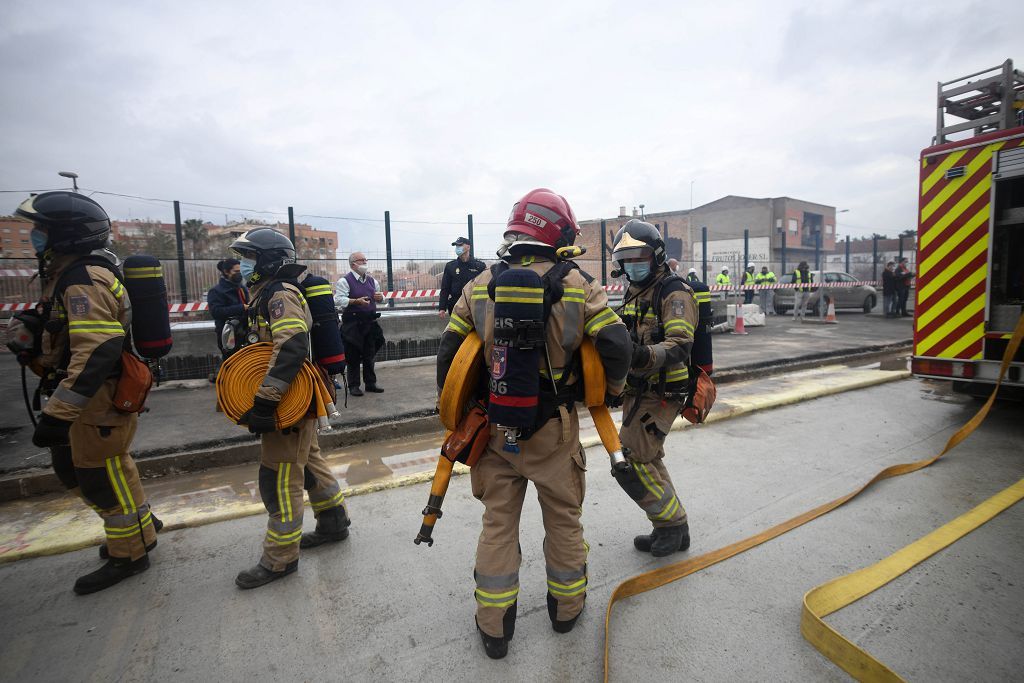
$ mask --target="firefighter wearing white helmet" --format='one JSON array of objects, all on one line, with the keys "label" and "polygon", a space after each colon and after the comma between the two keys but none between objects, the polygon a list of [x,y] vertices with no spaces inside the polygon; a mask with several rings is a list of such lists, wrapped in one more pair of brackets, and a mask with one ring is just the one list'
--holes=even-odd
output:
[{"label": "firefighter wearing white helmet", "polygon": [[698,318],[698,307],[693,289],[668,271],[665,261],[664,241],[657,227],[635,218],[626,223],[616,235],[613,247],[613,260],[617,270],[625,274],[629,283],[620,312],[633,341],[633,351],[623,407],[623,419],[620,437],[630,469],[613,473],[620,486],[646,514],[653,527],[652,533],[636,536],[633,543],[636,549],[659,557],[688,549],[690,541],[687,516],[668,471],[663,462],[665,439],[675,418],[681,411],[689,385],[689,364]]},{"label": "firefighter wearing white helmet", "polygon": [[[624,325],[611,308],[600,283],[555,252],[573,244],[580,229],[566,199],[545,188],[527,193],[513,208],[499,253],[504,261],[478,275],[463,289],[452,310],[447,328],[441,337],[437,362],[438,384],[441,388],[463,339],[474,329],[484,343],[483,361],[491,381],[488,412],[492,423],[488,447],[471,470],[472,494],[484,504],[483,526],[476,550],[475,576],[476,622],[487,656],[497,659],[505,656],[514,632],[519,591],[519,570],[522,558],[519,542],[520,514],[529,481],[536,487],[546,532],[543,548],[547,577],[546,603],[553,630],[563,634],[573,628],[583,608],[587,587],[587,549],[580,520],[585,487],[585,456],[579,440],[579,423],[575,404],[582,377],[576,354],[585,336],[592,338],[605,369],[607,395],[617,398],[624,386],[630,358],[630,342]],[[525,321],[533,324],[543,345],[531,362],[511,343],[497,344],[496,317],[503,335]],[[494,416],[496,410],[515,410],[517,406],[535,410],[529,423],[512,443]],[[531,383],[540,393],[507,401],[508,394],[496,386],[525,386]],[[541,309],[542,330],[536,328],[537,320],[516,316],[516,308]]]}]

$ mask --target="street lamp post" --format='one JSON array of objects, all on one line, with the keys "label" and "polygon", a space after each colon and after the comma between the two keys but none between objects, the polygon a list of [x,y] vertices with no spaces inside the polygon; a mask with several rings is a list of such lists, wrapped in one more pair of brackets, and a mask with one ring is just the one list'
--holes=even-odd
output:
[{"label": "street lamp post", "polygon": [[73,183],[73,191],[78,192],[77,179],[79,177],[77,173],[70,171],[62,171],[58,172],[59,176],[71,179]]}]

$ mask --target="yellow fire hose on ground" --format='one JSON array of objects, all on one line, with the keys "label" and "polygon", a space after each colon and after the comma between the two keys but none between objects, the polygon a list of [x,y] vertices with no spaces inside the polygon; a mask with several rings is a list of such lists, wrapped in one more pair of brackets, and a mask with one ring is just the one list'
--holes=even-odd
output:
[{"label": "yellow fire hose on ground", "polygon": [[[445,441],[458,428],[473,400],[473,393],[477,388],[482,368],[483,342],[475,332],[470,332],[462,343],[450,368],[439,400],[439,410],[441,421],[446,430]],[[605,403],[605,374],[598,352],[589,338],[585,338],[581,348],[584,388],[584,402],[589,409],[602,442],[608,452],[613,470],[628,467],[623,456],[617,430]],[[443,453],[439,457],[427,505],[424,509],[422,527],[414,541],[417,545],[426,541],[428,547],[433,544],[432,531],[438,518],[442,516],[441,506],[447,491],[455,462]]]},{"label": "yellow fire hose on ground", "polygon": [[[823,618],[873,591],[976,528],[1024,497],[1024,479],[978,507],[878,563],[815,588],[805,594],[800,631],[814,647],[852,676],[864,681],[899,681],[903,679],[825,624]],[[969,436],[985,419],[994,402],[1001,382],[1024,337],[1024,316],[1021,316],[1004,355],[995,388],[983,407],[950,438],[941,452],[933,458],[887,467],[855,491],[794,517],[759,534],[697,557],[661,567],[625,580],[614,589],[606,609],[604,656],[604,681],[609,679],[610,620],[614,604],[621,599],[646,592],[680,579],[766,542],[840,507],[879,481],[927,468]]]},{"label": "yellow fire hose on ground", "polygon": [[[274,344],[267,342],[258,342],[244,347],[224,360],[216,379],[217,400],[221,410],[235,424],[254,405],[254,398],[268,370]],[[319,429],[325,431],[330,429],[328,418],[338,414],[329,390],[319,369],[308,358],[284,395],[276,411],[277,429],[285,429],[296,424],[308,414],[310,407],[314,406]]]}]

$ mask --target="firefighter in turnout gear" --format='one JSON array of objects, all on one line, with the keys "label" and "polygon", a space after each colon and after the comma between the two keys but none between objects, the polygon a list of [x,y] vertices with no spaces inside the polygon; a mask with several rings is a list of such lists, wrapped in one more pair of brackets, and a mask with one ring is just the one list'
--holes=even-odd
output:
[{"label": "firefighter in turnout gear", "polygon": [[686,513],[663,461],[665,438],[682,407],[689,384],[689,365],[698,318],[698,305],[693,289],[668,271],[665,263],[664,242],[657,228],[646,222],[634,219],[626,223],[616,235],[613,246],[613,259],[617,270],[624,272],[629,282],[621,312],[632,338],[632,359],[623,408],[623,419],[620,437],[630,469],[614,473],[618,483],[646,514],[653,526],[653,532],[633,538],[636,549],[659,557],[689,548],[689,531]]},{"label": "firefighter in turnout gear", "polygon": [[[340,487],[322,456],[317,442],[315,414],[311,410],[307,417],[292,427],[282,430],[276,429],[275,414],[278,404],[311,352],[310,335],[313,320],[296,279],[306,268],[295,263],[295,250],[289,239],[269,228],[257,228],[241,236],[230,246],[240,259],[240,267],[253,299],[249,307],[250,336],[254,331],[259,341],[271,341],[274,346],[268,370],[255,397],[254,406],[238,422],[261,436],[261,455],[258,481],[260,494],[269,516],[261,560],[255,566],[238,574],[236,584],[242,589],[254,588],[291,574],[297,569],[300,548],[308,548],[348,538],[350,524]],[[315,531],[302,535],[303,489],[307,491],[317,522]]]},{"label": "firefighter in turnout gear", "polygon": [[[490,395],[506,410],[521,406],[535,406],[534,424],[517,435],[491,422],[489,446],[471,471],[472,493],[484,504],[483,527],[477,546],[475,571],[476,622],[488,657],[504,658],[515,628],[520,568],[519,522],[528,482],[533,482],[537,490],[546,534],[543,546],[547,572],[547,608],[555,632],[570,632],[583,608],[587,586],[587,548],[580,519],[585,487],[585,455],[580,443],[578,416],[574,405],[583,380],[576,353],[586,335],[592,337],[606,370],[606,395],[616,398],[623,389],[629,362],[630,345],[626,329],[611,307],[599,282],[556,254],[556,249],[572,245],[580,230],[567,200],[549,190],[537,188],[514,205],[498,255],[504,261],[479,275],[460,293],[440,342],[437,371],[439,386],[443,386],[449,367],[465,336],[474,330],[484,342],[484,359],[491,376]],[[530,368],[512,358],[514,349],[496,345],[495,309],[512,305],[541,306],[546,300],[550,306],[541,329],[539,360]],[[502,387],[534,383],[539,373],[539,392],[537,397],[505,395]],[[534,287],[506,286],[509,275],[536,283]],[[515,328],[519,321],[511,319],[498,321],[505,330]]]},{"label": "firefighter in turnout gear", "polygon": [[32,436],[34,445],[51,448],[54,469],[61,482],[94,509],[103,520],[106,543],[99,553],[108,561],[97,570],[79,578],[74,585],[75,593],[84,594],[100,591],[149,568],[149,552],[156,544],[157,519],[151,512],[134,462],[129,453],[139,415],[115,410],[112,401],[121,372],[122,352],[129,348],[131,304],[120,277],[117,258],[107,250],[111,222],[102,207],[88,197],[72,192],[57,191],[34,195],[18,206],[17,215],[32,222],[31,240],[37,254],[43,285],[44,324],[39,365],[59,383],[55,386]]}]

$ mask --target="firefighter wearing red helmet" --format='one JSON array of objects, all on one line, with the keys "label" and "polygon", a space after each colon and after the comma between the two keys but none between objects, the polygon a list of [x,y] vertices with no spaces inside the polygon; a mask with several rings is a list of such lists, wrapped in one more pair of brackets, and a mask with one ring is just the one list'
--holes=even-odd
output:
[{"label": "firefighter wearing red helmet", "polygon": [[[543,548],[547,573],[547,611],[554,630],[560,633],[571,631],[583,609],[587,586],[587,548],[580,519],[585,487],[585,455],[579,440],[579,426],[575,403],[582,377],[576,354],[585,336],[592,337],[605,367],[608,396],[618,396],[623,388],[632,348],[625,327],[610,306],[601,285],[571,262],[556,256],[556,249],[573,245],[579,230],[572,210],[564,198],[545,188],[529,192],[513,206],[499,254],[503,261],[478,276],[464,288],[451,314],[449,325],[441,337],[438,359],[438,385],[442,386],[462,340],[474,329],[484,342],[484,361],[493,383],[495,368],[520,373],[540,387],[534,423],[519,434],[518,442],[492,420],[488,448],[471,471],[472,492],[484,504],[483,527],[477,546],[475,572],[476,623],[488,657],[504,658],[515,627],[520,568],[519,521],[528,481],[536,486],[546,532]],[[495,308],[503,306],[502,284],[510,274],[543,284],[543,297],[536,291],[525,300],[551,303],[543,320],[542,349],[532,367],[501,362],[487,363],[495,349]],[[529,404],[528,397],[519,397],[518,404]],[[498,320],[514,327],[517,320]],[[510,300],[522,301],[524,297],[511,295]]]},{"label": "firefighter wearing red helmet", "polygon": [[676,416],[680,414],[689,386],[689,363],[699,316],[694,290],[667,269],[664,240],[655,225],[633,218],[617,232],[613,245],[613,260],[618,271],[624,273],[629,283],[620,312],[631,336],[632,358],[623,407],[623,418],[620,436],[629,469],[612,473],[619,484],[647,515],[653,526],[653,533],[635,536],[634,547],[659,557],[688,549],[690,540],[686,513],[663,461],[665,438]]}]

